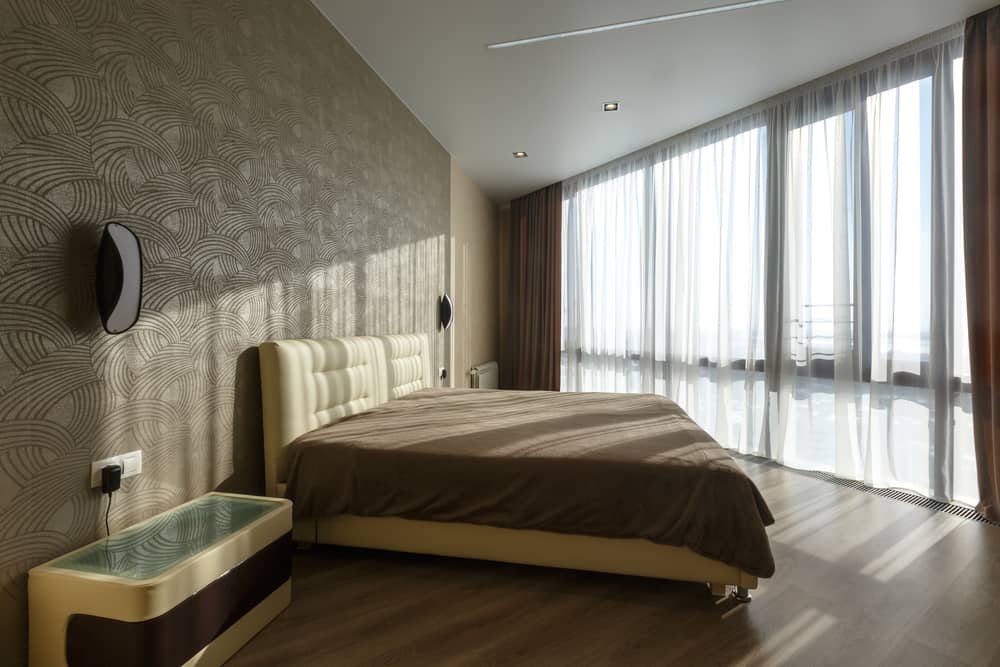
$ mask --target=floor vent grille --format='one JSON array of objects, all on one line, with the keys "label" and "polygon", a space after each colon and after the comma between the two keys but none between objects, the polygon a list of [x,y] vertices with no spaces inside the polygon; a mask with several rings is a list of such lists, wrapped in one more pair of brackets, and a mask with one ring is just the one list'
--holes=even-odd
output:
[{"label": "floor vent grille", "polygon": [[789,468],[768,459],[747,455],[735,454],[736,458],[771,467],[779,468],[841,486],[850,488],[871,494],[950,514],[968,520],[1000,527],[1000,523],[989,520],[974,509],[963,505],[931,499],[909,491],[889,488],[876,488],[870,487],[859,481],[841,479],[829,473]]}]

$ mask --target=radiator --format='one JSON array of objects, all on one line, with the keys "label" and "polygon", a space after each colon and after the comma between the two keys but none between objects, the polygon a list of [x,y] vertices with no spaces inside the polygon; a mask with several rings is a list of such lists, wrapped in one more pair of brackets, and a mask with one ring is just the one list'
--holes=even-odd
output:
[{"label": "radiator", "polygon": [[471,387],[479,389],[497,389],[499,377],[498,366],[497,362],[491,361],[473,367],[470,372],[471,380]]}]

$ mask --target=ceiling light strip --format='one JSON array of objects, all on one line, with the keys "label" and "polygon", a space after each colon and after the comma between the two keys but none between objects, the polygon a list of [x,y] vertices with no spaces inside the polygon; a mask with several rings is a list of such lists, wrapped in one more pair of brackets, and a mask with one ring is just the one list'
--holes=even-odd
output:
[{"label": "ceiling light strip", "polygon": [[788,0],[747,0],[741,2],[653,17],[562,32],[503,42],[488,44],[487,49],[500,49],[570,37],[586,35],[633,27],[720,13],[779,3]]}]

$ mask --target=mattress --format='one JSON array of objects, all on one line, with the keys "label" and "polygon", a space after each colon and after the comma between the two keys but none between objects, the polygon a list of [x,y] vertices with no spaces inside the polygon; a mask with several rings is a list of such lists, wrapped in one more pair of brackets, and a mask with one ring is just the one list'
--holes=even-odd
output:
[{"label": "mattress", "polygon": [[758,489],[728,454],[672,401],[655,395],[443,389],[424,389],[303,435],[288,446],[287,492],[298,518],[321,518],[348,514],[476,524],[616,538],[644,538],[656,543],[682,547],[764,578],[773,575],[774,563],[765,529],[774,519]]}]

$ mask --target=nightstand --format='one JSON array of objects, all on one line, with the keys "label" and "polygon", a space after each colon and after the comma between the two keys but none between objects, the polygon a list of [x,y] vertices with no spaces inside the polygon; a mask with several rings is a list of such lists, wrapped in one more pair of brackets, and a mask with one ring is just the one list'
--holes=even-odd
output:
[{"label": "nightstand", "polygon": [[148,667],[187,665],[220,665],[291,603],[292,512],[289,500],[218,493],[210,493],[29,571],[29,658],[32,666],[69,665],[142,665]]}]

